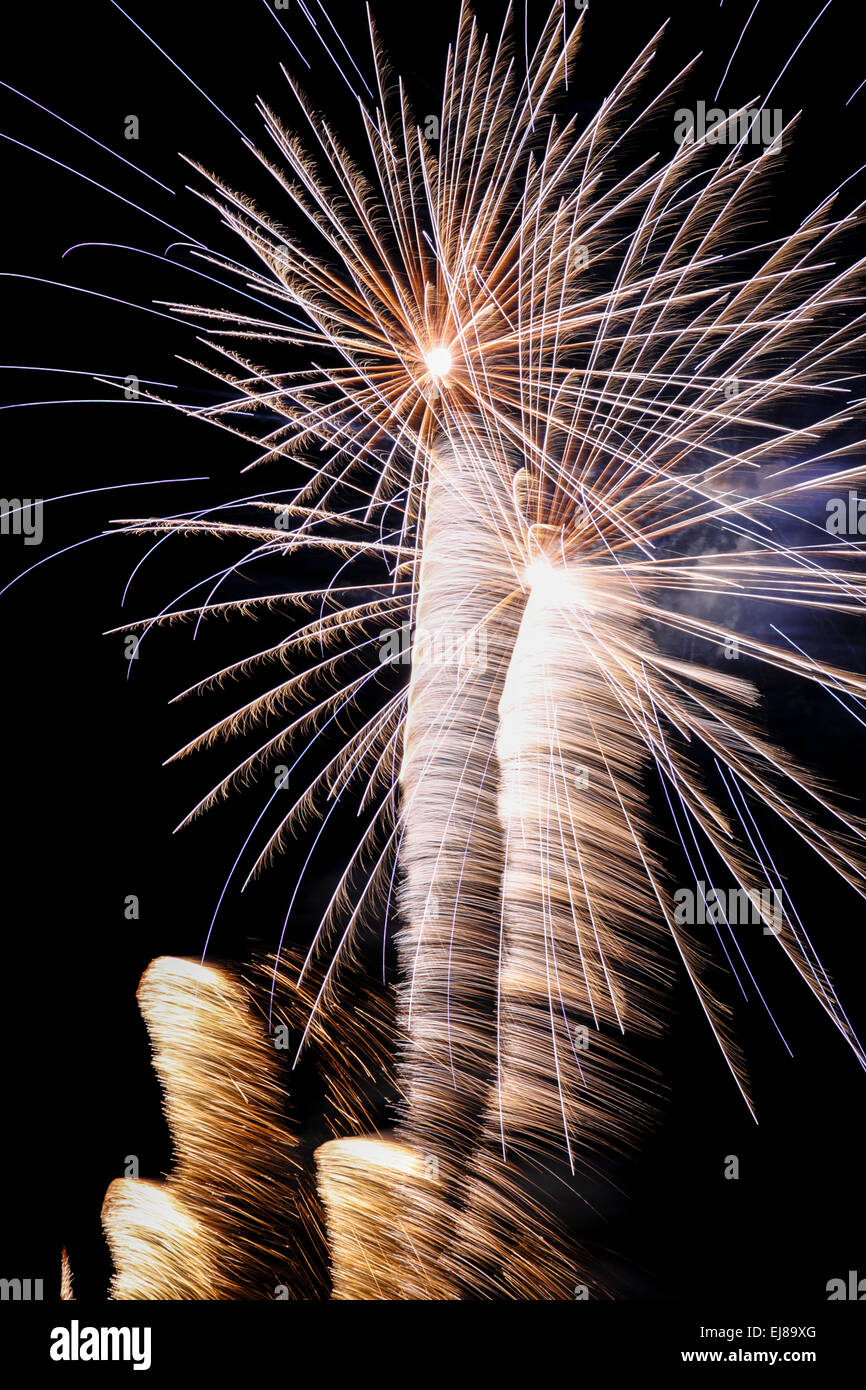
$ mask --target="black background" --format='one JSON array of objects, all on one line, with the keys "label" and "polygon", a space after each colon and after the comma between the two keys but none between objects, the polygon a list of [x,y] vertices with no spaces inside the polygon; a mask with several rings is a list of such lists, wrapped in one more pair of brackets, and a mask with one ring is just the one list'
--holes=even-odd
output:
[{"label": "black background", "polygon": [[[174,692],[253,646],[246,624],[210,624],[193,646],[189,627],[149,636],[129,678],[121,637],[105,630],[154,611],[229,556],[209,542],[171,540],[141,571],[122,610],[123,584],[146,544],[113,536],[49,561],[0,597],[4,686],[3,965],[5,1220],[0,1235],[0,1275],[43,1278],[54,1293],[62,1244],[69,1248],[79,1297],[101,1297],[110,1272],[98,1218],[104,1190],[132,1153],[152,1178],[167,1169],[171,1152],[134,993],[143,968],[157,954],[199,955],[223,881],[262,801],[246,792],[173,838],[172,828],[234,758],[234,747],[164,769],[163,760],[224,707],[218,700],[169,707]],[[619,1292],[635,1298],[824,1299],[827,1279],[866,1268],[862,1195],[862,1117],[866,1078],[812,997],[764,941],[752,965],[794,1050],[792,1061],[755,1005],[737,1019],[752,1074],[759,1126],[743,1107],[691,994],[682,984],[662,1063],[671,1092],[662,1121],[625,1179],[630,1199],[611,1193],[599,1218],[575,1217],[609,1257]],[[238,248],[213,211],[183,187],[205,183],[177,157],[187,153],[291,222],[291,211],[227,123],[108,1],[18,13],[1,75],[173,188],[167,193],[1,87],[0,130],[97,180],[229,255]],[[97,396],[110,403],[6,410],[1,416],[4,497],[42,497],[157,478],[207,475],[209,482],[92,495],[47,506],[41,550],[4,537],[0,554],[3,582],[48,553],[103,531],[112,519],[206,506],[244,492],[296,483],[274,473],[240,479],[251,447],[169,410],[123,401],[87,377],[5,370],[0,381],[7,403]],[[172,298],[224,305],[228,292],[133,251],[94,246],[62,254],[80,242],[109,242],[163,254],[175,234],[58,166],[3,140],[3,269],[65,282],[145,305]],[[312,65],[307,74],[261,0],[214,6],[130,0],[129,11],[244,132],[259,142],[258,94],[293,122],[295,108],[277,64],[284,61],[354,141],[363,139],[359,117],[295,3],[283,17]],[[193,328],[68,289],[4,278],[2,363],[114,373],[176,384],[179,398],[199,406],[219,399],[217,387],[175,355],[199,355]],[[776,89],[771,104],[804,116],[766,205],[767,228],[790,226],[861,163],[865,91],[844,107],[864,73],[856,5],[834,1]],[[570,101],[589,117],[626,64],[669,15],[658,71],[666,78],[697,51],[704,54],[679,106],[711,98],[753,2],[629,4],[592,0]],[[855,1027],[864,1020],[862,907],[779,836],[774,846]],[[826,697],[779,679],[765,683],[767,728],[854,798],[861,796],[862,729]],[[439,77],[457,6],[401,3],[374,5],[387,48],[410,84],[419,113],[439,110]],[[730,107],[765,93],[821,6],[761,1],[721,97]],[[241,897],[230,890],[210,945],[212,958],[246,960],[253,946],[275,947],[303,846]],[[292,933],[305,940],[340,868],[351,827],[337,825],[299,909]],[[858,667],[858,632],[831,619],[810,631],[810,651]],[[354,54],[364,53],[363,5],[340,4],[338,24]],[[670,112],[647,136],[660,149],[671,145]],[[140,895],[140,921],[124,920],[125,895]],[[723,1179],[725,1155],[740,1156],[740,1180]],[[124,140],[126,115],[140,117],[140,140]],[[263,589],[287,582],[276,569],[256,576]],[[498,24],[504,7],[485,3],[478,11]],[[856,179],[843,196],[849,207],[863,183]],[[532,0],[530,27],[548,7]]]}]

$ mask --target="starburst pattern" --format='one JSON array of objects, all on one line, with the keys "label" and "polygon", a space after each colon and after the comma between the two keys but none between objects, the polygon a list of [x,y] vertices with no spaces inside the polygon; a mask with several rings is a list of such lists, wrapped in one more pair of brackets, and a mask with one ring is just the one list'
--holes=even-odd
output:
[{"label": "starburst pattern", "polygon": [[[261,868],[303,822],[353,798],[370,814],[300,970],[318,973],[302,1045],[365,921],[388,923],[399,895],[402,1031],[400,1145],[419,1144],[443,1165],[436,1189],[451,1214],[431,1224],[440,1259],[447,1229],[485,1233],[501,1264],[489,1287],[514,1292],[532,1279],[508,1254],[509,1159],[538,1168],[563,1157],[570,1172],[592,1171],[600,1149],[632,1144],[649,1117],[648,1090],[627,1039],[658,1030],[671,956],[684,967],[746,1103],[753,1104],[730,1022],[724,975],[763,1000],[735,924],[724,915],[702,939],[679,924],[651,826],[650,787],[655,786],[697,880],[721,876],[758,904],[766,886],[783,895],[783,921],[760,906],[761,920],[864,1065],[866,1057],[773,862],[755,808],[761,805],[862,896],[864,828],[831,792],[761,732],[756,682],[732,675],[715,658],[732,641],[757,673],[771,666],[828,690],[850,711],[866,693],[864,677],[818,660],[774,623],[772,640],[729,613],[860,613],[865,594],[855,546],[802,517],[810,495],[862,481],[852,427],[860,412],[849,374],[863,339],[862,261],[848,251],[859,211],[837,216],[826,198],[788,236],[764,239],[760,202],[779,161],[740,135],[682,143],[670,155],[633,157],[631,139],[672,103],[677,80],[642,98],[659,34],[636,57],[594,117],[582,126],[561,108],[581,37],[555,5],[522,69],[509,17],[497,42],[482,37],[467,5],[445,71],[438,143],[428,140],[374,33],[376,99],[358,106],[365,145],[354,152],[291,83],[305,127],[301,138],[261,107],[273,154],[255,151],[291,207],[296,232],[210,175],[210,200],[262,265],[245,285],[280,309],[282,322],[184,304],[171,309],[206,321],[228,399],[195,414],[255,442],[259,462],[289,460],[305,479],[290,501],[248,497],[234,512],[125,521],[131,531],[210,533],[248,543],[243,561],[210,577],[204,603],[175,603],[144,625],[294,604],[308,613],[283,641],[201,679],[186,696],[274,664],[288,673],[187,744],[177,756],[268,724],[268,735],[203,797],[191,815],[337,728],[344,742],[263,835],[251,872]],[[312,551],[334,563],[330,583],[302,591],[223,600],[218,592],[228,573],[266,556],[292,561]],[[382,658],[382,637],[404,623],[414,630],[417,654],[408,688]],[[481,663],[435,657],[437,635],[484,641]],[[336,1149],[323,1164],[331,1181],[359,1156]],[[276,366],[253,362],[246,342]],[[229,276],[238,265],[209,256]]]}]

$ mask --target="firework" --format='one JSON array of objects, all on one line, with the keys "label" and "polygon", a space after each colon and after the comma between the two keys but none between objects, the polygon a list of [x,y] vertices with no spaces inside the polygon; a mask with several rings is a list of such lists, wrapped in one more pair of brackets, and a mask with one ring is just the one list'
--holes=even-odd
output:
[{"label": "firework", "polygon": [[[198,681],[186,696],[276,662],[290,674],[191,740],[178,757],[286,714],[279,727],[202,797],[192,816],[327,730],[343,730],[343,746],[310,780],[255,853],[254,873],[315,813],[326,822],[336,801],[372,811],[299,972],[310,1001],[302,1048],[333,999],[363,925],[400,907],[400,1128],[395,1142],[329,1147],[319,1158],[342,1298],[399,1286],[389,1259],[409,1270],[408,1242],[426,1273],[416,1286],[524,1295],[533,1286],[565,1297],[571,1258],[557,1236],[528,1254],[513,1247],[533,1200],[515,1175],[562,1162],[573,1176],[592,1172],[601,1149],[633,1146],[652,1108],[631,1040],[658,1031],[672,957],[685,969],[742,1096],[753,1105],[730,1024],[727,979],[753,982],[745,945],[726,915],[689,935],[676,920],[647,805],[655,785],[696,879],[722,873],[751,901],[784,888],[754,815],[759,804],[863,895],[862,826],[818,781],[760,733],[755,684],[715,668],[723,645],[829,690],[848,710],[866,693],[866,679],[813,658],[774,624],[772,640],[730,622],[729,611],[859,613],[865,594],[850,542],[785,540],[814,488],[844,488],[864,478],[848,430],[859,414],[845,376],[863,336],[862,262],[846,251],[859,212],[836,217],[827,198],[787,237],[762,240],[757,202],[775,165],[741,133],[723,145],[702,135],[668,156],[628,162],[627,137],[672,99],[673,82],[643,105],[639,96],[660,36],[645,47],[586,126],[557,114],[580,39],[554,6],[521,73],[509,20],[496,43],[483,38],[465,5],[445,73],[438,150],[430,146],[374,35],[375,106],[360,105],[366,148],[358,160],[297,90],[304,140],[261,109],[274,154],[257,152],[304,231],[288,237],[281,222],[212,178],[211,201],[261,262],[257,275],[208,257],[294,318],[291,323],[175,304],[173,310],[207,322],[229,399],[195,414],[254,441],[260,461],[290,460],[307,478],[288,504],[252,497],[236,513],[126,521],[132,532],[206,532],[249,542],[244,562],[317,550],[336,562],[331,584],[290,595],[219,601],[220,572],[204,604],[170,606],[147,625],[294,601],[308,616],[285,640]],[[760,905],[760,918],[863,1064],[866,1058],[801,920],[787,902],[781,920]],[[408,692],[381,658],[383,636],[404,623],[415,629],[416,655]],[[406,1238],[384,1230],[402,1172],[410,1173]],[[433,1183],[418,1178],[426,1154],[440,1164]],[[452,1232],[461,1232],[468,1254],[446,1254]],[[302,352],[305,366],[287,371],[285,354]],[[243,341],[278,365],[254,363]]]},{"label": "firework", "polygon": [[400,777],[403,812],[400,842],[402,928],[398,937],[403,981],[401,1014],[409,1045],[404,1057],[406,1122],[415,1136],[434,1150],[443,1166],[465,1150],[477,1128],[495,1065],[491,1025],[500,929],[500,887],[504,842],[497,814],[494,756],[500,699],[522,609],[512,559],[502,535],[510,520],[510,496],[503,479],[491,473],[471,434],[465,455],[443,446],[438,452],[429,485],[414,653]]},{"label": "firework", "polygon": [[61,1301],[74,1301],[73,1282],[73,1274],[65,1247],[61,1253],[61,1286],[60,1295]]},{"label": "firework", "polygon": [[297,1138],[284,1114],[284,1092],[275,1051],[256,1022],[247,990],[225,970],[164,958],[150,964],[137,994],[154,1049],[154,1065],[163,1087],[165,1112],[173,1140],[174,1168],[164,1183],[118,1178],[107,1191],[102,1218],[116,1266],[110,1294],[114,1299],[181,1299],[274,1298],[279,1287],[291,1289],[294,1296],[314,1296],[321,1288],[314,1251],[317,1243],[316,1215],[305,1192]]},{"label": "firework", "polygon": [[319,1148],[316,1154],[319,1186],[327,1215],[334,1300],[442,1300],[456,1297],[438,1258],[449,1233],[448,1207],[443,1198],[437,1164],[419,1150],[385,1137],[334,1141]]}]

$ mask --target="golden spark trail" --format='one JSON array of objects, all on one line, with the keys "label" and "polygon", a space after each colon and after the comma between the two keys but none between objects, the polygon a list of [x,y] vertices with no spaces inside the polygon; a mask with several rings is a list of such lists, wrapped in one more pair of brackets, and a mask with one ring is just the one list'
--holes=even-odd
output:
[{"label": "golden spark trail", "polygon": [[405,1125],[410,1137],[435,1152],[445,1171],[474,1134],[495,1066],[491,1030],[499,933],[499,895],[503,842],[496,811],[498,770],[494,756],[499,704],[522,607],[514,566],[515,543],[509,477],[496,474],[484,454],[484,441],[468,432],[462,449],[445,442],[435,451],[428,493],[412,669],[400,780],[405,819],[400,851],[402,871],[401,907],[405,924],[397,934],[403,981],[400,996],[401,1021],[407,1040],[402,1063]]},{"label": "golden spark trail", "polygon": [[226,971],[163,957],[151,964],[142,979],[137,997],[153,1044],[155,1069],[163,1087],[165,1111],[173,1141],[174,1167],[164,1184],[122,1177],[111,1184],[103,1208],[103,1223],[116,1266],[110,1296],[116,1299],[230,1299],[275,1298],[278,1286],[287,1286],[295,1297],[313,1296],[323,1288],[313,1256],[318,1237],[304,1199],[298,1142],[284,1115],[285,1102],[276,1053],[251,1009],[248,991]]},{"label": "golden spark trail", "polygon": [[[209,200],[258,261],[255,273],[213,255],[206,258],[282,311],[280,322],[211,307],[172,306],[208,326],[208,371],[226,398],[192,414],[252,443],[255,462],[287,466],[290,501],[264,493],[198,516],[129,519],[132,534],[201,533],[231,542],[232,562],[204,579],[206,598],[192,606],[185,592],[136,626],[295,610],[282,638],[197,680],[185,697],[261,674],[256,692],[189,741],[176,757],[257,732],[186,819],[251,781],[269,788],[250,877],[316,819],[316,840],[299,870],[294,902],[336,805],[368,813],[301,965],[292,1004],[304,1008],[299,1053],[332,1028],[368,924],[387,932],[398,903],[397,1132],[365,1135],[365,1066],[375,1072],[387,1049],[387,1027],[347,1054],[342,1029],[320,1054],[338,1072],[347,1130],[318,1154],[336,1297],[570,1297],[576,1280],[599,1287],[550,1210],[549,1183],[583,1194],[607,1153],[634,1149],[662,1086],[642,1059],[663,1020],[671,966],[687,977],[745,1103],[755,1111],[731,1022],[734,985],[774,1016],[750,968],[751,944],[726,917],[688,925],[675,918],[668,874],[674,862],[763,904],[762,890],[786,891],[762,828],[765,817],[866,898],[865,825],[819,778],[767,738],[761,727],[761,681],[775,669],[858,718],[866,677],[820,653],[823,619],[864,615],[863,543],[824,528],[825,497],[866,481],[855,373],[866,335],[860,205],[845,213],[826,197],[786,236],[766,232],[761,205],[781,161],[737,136],[737,112],[716,133],[635,158],[631,138],[669,110],[692,64],[647,99],[641,94],[662,33],[636,55],[597,112],[581,127],[561,97],[573,79],[581,29],[554,4],[524,52],[509,15],[499,38],[485,39],[464,3],[444,76],[438,143],[428,140],[371,27],[376,99],[360,106],[363,149],[354,153],[296,89],[303,139],[263,106],[276,208],[259,207],[209,175]],[[170,1227],[200,1214],[212,1109],[252,1086],[252,1154],[286,1141],[275,1115],[273,1056],[221,1021],[218,1052],[226,1074],[207,1084],[194,1036],[182,1043],[189,1070],[174,1076],[158,1046],[169,1102],[199,1136],[180,1165],[181,1210],[160,1198]],[[788,900],[779,920],[762,905],[760,922],[864,1066],[866,1055],[804,924]],[[295,592],[223,600],[219,586],[263,558],[293,573],[310,558],[333,568]],[[125,1213],[119,1188],[115,1218],[152,1263],[149,1211]],[[407,626],[415,631],[409,688],[382,643]],[[255,1173],[240,1166],[240,1197],[256,1230],[268,1208]],[[196,1281],[232,1287],[204,1231]],[[271,795],[273,763],[292,752],[290,798]],[[237,1200],[224,1183],[207,1221]],[[160,1029],[159,990],[147,1005]],[[747,679],[726,657],[748,659]]]}]

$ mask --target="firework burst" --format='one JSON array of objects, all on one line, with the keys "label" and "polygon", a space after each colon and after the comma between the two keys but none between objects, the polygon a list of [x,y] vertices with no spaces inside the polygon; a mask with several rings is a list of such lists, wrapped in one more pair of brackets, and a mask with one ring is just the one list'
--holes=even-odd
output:
[{"label": "firework burst", "polygon": [[[645,46],[586,125],[560,113],[581,37],[555,5],[522,65],[509,16],[497,41],[483,37],[466,5],[447,61],[436,145],[426,135],[372,28],[377,93],[359,109],[365,147],[353,152],[290,81],[304,128],[299,137],[262,105],[270,152],[254,151],[290,207],[296,232],[210,175],[208,199],[261,263],[257,274],[200,253],[281,311],[281,321],[176,303],[171,309],[208,325],[214,357],[202,367],[228,387],[228,399],[194,414],[254,442],[258,462],[287,461],[305,477],[289,503],[254,497],[231,513],[125,520],[130,531],[210,533],[249,542],[244,562],[316,552],[334,561],[329,584],[295,593],[222,601],[218,573],[203,604],[173,604],[140,627],[295,602],[307,615],[285,640],[199,680],[187,696],[276,663],[288,673],[180,749],[179,757],[277,718],[278,727],[201,798],[191,817],[330,729],[344,742],[262,837],[254,873],[314,814],[327,822],[337,802],[372,812],[301,967],[300,984],[314,976],[303,1047],[366,920],[387,924],[398,900],[401,1102],[397,1140],[380,1151],[335,1147],[319,1160],[327,1189],[351,1194],[367,1153],[376,1191],[364,1219],[376,1227],[399,1169],[413,1178],[406,1221],[449,1287],[525,1292],[536,1278],[556,1297],[569,1285],[568,1258],[553,1237],[529,1264],[508,1239],[527,1213],[510,1175],[516,1164],[592,1172],[602,1148],[632,1145],[650,1115],[647,1085],[628,1039],[657,1031],[673,959],[684,967],[740,1091],[751,1108],[745,1069],[732,1035],[725,977],[761,996],[735,925],[725,914],[703,938],[678,922],[650,819],[653,786],[698,880],[720,876],[758,904],[762,922],[864,1065],[866,1056],[771,859],[754,810],[760,804],[862,896],[864,828],[830,792],[761,733],[755,685],[715,663],[723,646],[828,690],[849,710],[866,692],[863,676],[822,663],[774,625],[773,641],[730,623],[729,611],[860,613],[865,595],[854,546],[819,531],[805,543],[786,540],[815,487],[842,489],[863,479],[849,429],[860,413],[847,375],[863,339],[862,262],[846,252],[860,210],[838,217],[826,198],[786,237],[763,239],[759,199],[777,164],[740,134],[721,144],[704,137],[680,144],[671,156],[632,158],[630,140],[667,106],[686,70],[647,101],[641,96],[661,34]],[[416,655],[408,688],[382,658],[383,638],[404,625],[414,632]],[[490,1273],[445,1252],[454,1231],[497,1253]],[[765,907],[766,886],[783,895],[783,919]],[[427,1182],[424,1153],[441,1165]]]}]

